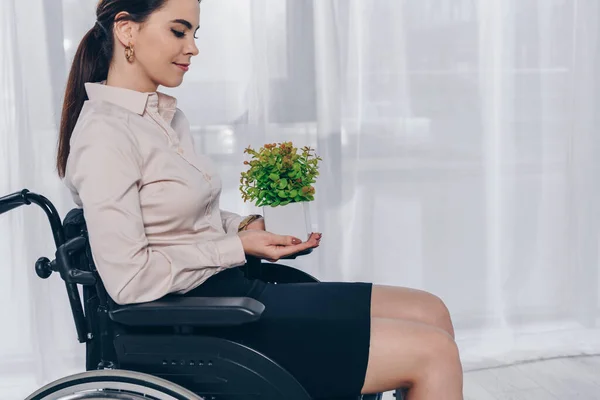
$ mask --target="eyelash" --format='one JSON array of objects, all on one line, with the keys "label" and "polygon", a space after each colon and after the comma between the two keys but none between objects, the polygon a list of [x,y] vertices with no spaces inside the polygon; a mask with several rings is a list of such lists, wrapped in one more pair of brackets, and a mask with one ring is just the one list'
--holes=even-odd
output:
[{"label": "eyelash", "polygon": [[[171,29],[171,30],[175,36],[179,38],[183,38],[185,36],[185,32],[178,31],[174,29]],[[198,39],[198,37],[196,36],[194,36],[194,39]]]}]

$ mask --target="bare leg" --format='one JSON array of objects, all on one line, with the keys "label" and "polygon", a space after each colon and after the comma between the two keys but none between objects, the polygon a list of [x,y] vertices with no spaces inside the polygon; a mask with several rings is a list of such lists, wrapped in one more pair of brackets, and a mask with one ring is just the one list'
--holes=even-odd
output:
[{"label": "bare leg", "polygon": [[433,294],[424,291],[400,287],[396,287],[379,285],[373,285],[373,289],[371,301],[371,317],[378,318],[398,319],[419,322],[437,327],[444,330],[454,339],[454,330],[448,309],[442,300]]},{"label": "bare leg", "polygon": [[410,387],[408,400],[463,400],[462,390],[463,376],[457,347],[451,336],[443,330],[435,327],[417,322],[393,319],[371,318],[371,339],[369,359],[363,393],[374,393],[394,390],[400,387]]}]

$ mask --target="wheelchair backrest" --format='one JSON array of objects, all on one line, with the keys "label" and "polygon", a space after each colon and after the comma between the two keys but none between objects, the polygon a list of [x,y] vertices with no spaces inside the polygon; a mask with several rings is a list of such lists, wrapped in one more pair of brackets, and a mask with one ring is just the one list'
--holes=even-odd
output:
[{"label": "wheelchair backrest", "polygon": [[89,242],[87,228],[84,216],[84,213],[82,209],[77,208],[70,211],[63,220],[63,229],[65,236],[65,241],[67,242],[72,239],[82,237],[86,239],[86,243],[84,251],[75,252],[70,259],[73,267],[79,270],[92,273],[95,279],[95,283],[94,287],[97,291],[97,295],[108,305],[110,300],[100,278],[95,266]]},{"label": "wheelchair backrest", "polygon": [[[70,211],[65,217],[63,221],[63,230],[65,234],[65,240],[67,241],[79,237],[88,238],[86,222],[85,222],[83,210],[78,208]],[[81,252],[73,255],[75,258],[71,260],[78,269],[79,269],[97,274],[93,261],[88,243],[85,248],[85,252]]]},{"label": "wheelchair backrest", "polygon": [[114,303],[108,295],[95,266],[92,255],[89,243],[86,223],[83,210],[78,208],[70,211],[65,217],[63,221],[63,228],[66,241],[79,237],[84,237],[87,241],[84,251],[80,251],[72,254],[70,261],[73,267],[82,271],[91,272],[95,278],[95,284],[92,286],[83,286],[83,307],[87,329],[86,352],[86,370],[92,370],[97,369],[99,363],[102,359],[101,350],[102,345],[106,346],[106,343],[101,345],[102,336],[109,327],[109,322],[106,316],[107,312],[114,307]]}]

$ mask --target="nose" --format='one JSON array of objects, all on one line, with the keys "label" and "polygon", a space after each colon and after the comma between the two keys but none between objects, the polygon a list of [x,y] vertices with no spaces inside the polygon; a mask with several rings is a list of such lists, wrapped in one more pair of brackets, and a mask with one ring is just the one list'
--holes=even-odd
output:
[{"label": "nose", "polygon": [[199,54],[199,50],[194,39],[192,39],[186,50],[186,54],[193,56],[195,56]]}]

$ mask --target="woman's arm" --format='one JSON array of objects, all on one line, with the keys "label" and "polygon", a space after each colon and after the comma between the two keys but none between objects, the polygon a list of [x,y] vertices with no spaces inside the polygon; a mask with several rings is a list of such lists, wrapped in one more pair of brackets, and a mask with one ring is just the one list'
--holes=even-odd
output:
[{"label": "woman's arm", "polygon": [[157,299],[171,292],[185,292],[195,287],[213,274],[214,268],[239,266],[246,262],[242,243],[238,235],[227,235],[221,238],[194,244],[176,245],[157,248],[149,248],[141,212],[138,186],[140,182],[142,161],[133,139],[123,126],[123,121],[108,121],[99,119],[91,122],[73,143],[68,164],[67,177],[80,196],[83,206],[93,255],[98,271],[111,298],[118,304],[145,302]]}]

